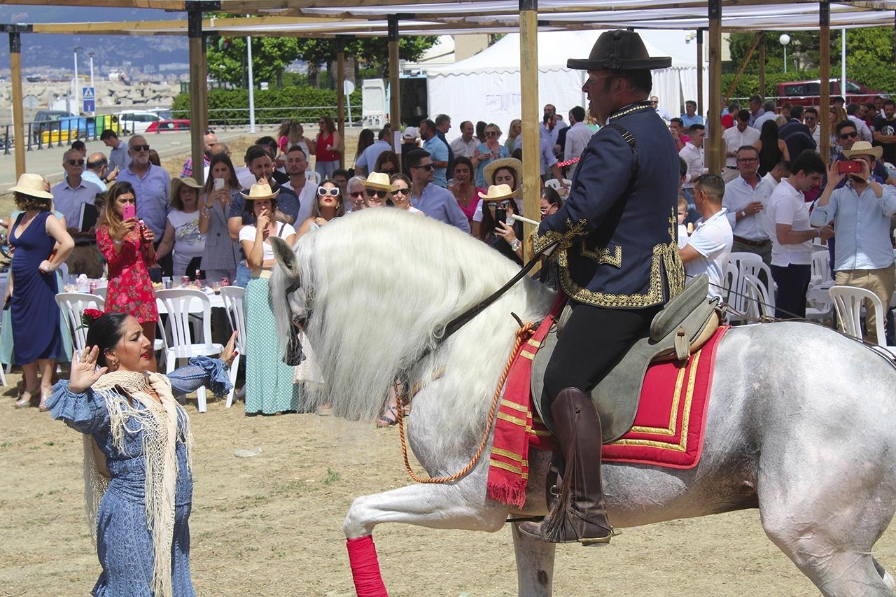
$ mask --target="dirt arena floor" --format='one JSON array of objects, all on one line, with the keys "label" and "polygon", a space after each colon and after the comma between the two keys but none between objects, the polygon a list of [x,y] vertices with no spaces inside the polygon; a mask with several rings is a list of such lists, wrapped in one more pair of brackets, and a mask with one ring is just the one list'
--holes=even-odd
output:
[{"label": "dirt arena floor", "polygon": [[[192,401],[188,407],[195,438],[194,468],[195,490],[192,518],[192,575],[198,595],[242,596],[246,595],[348,597],[354,594],[341,525],[351,501],[356,497],[410,484],[402,464],[397,428],[377,430],[371,425],[309,414],[246,418],[241,402],[226,410],[221,400],[210,403],[208,413],[198,414]],[[81,436],[37,409],[13,410],[14,389],[3,388],[0,405],[0,596],[86,596],[100,572],[85,520],[81,471]],[[623,530],[610,547],[597,550],[563,545],[557,552],[555,595],[601,595],[642,596],[806,596],[819,594],[763,533],[755,510]],[[374,531],[385,583],[393,597],[448,596],[516,596],[515,570],[509,526],[494,534],[436,530],[386,523]],[[887,568],[896,569],[896,532],[892,528],[878,543],[874,553]],[[262,449],[254,458],[235,458],[235,450]]]}]

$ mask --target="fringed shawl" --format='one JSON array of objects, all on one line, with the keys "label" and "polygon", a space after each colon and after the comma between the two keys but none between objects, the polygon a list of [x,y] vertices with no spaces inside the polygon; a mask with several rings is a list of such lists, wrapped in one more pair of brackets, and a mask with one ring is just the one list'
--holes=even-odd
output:
[{"label": "fringed shawl", "polygon": [[[172,593],[171,549],[174,527],[176,486],[178,475],[178,465],[176,453],[178,414],[182,409],[174,397],[169,380],[161,374],[118,371],[104,374],[91,388],[104,399],[109,416],[112,442],[115,448],[125,454],[125,434],[142,433],[142,446],[145,462],[145,506],[147,527],[152,534],[154,550],[154,564],[151,590],[158,597],[170,597]],[[91,436],[86,434],[84,444],[84,463],[85,493],[88,521],[95,539],[97,516],[100,501],[109,483],[109,475],[104,456]],[[192,435],[189,430],[188,420],[184,412],[187,465],[191,470]],[[161,404],[148,393],[149,385],[161,399]],[[130,429],[125,425],[130,419],[138,423]],[[143,409],[135,408],[136,403],[142,405]]]}]

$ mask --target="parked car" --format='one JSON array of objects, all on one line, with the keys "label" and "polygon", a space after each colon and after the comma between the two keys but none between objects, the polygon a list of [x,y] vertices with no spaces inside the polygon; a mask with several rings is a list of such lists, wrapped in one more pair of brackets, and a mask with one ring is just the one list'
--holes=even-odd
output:
[{"label": "parked car", "polygon": [[118,114],[120,125],[125,134],[143,134],[151,124],[160,120],[160,116],[154,112],[148,111],[125,111]]},{"label": "parked car", "polygon": [[56,110],[41,110],[35,115],[31,131],[34,142],[53,143],[66,142],[81,137],[87,136],[88,132],[87,119],[75,115],[66,111]]},{"label": "parked car", "polygon": [[161,120],[151,123],[149,127],[144,131],[148,134],[153,133],[169,132],[190,131],[190,121],[185,119],[174,119],[170,120]]},{"label": "parked car", "polygon": [[[812,106],[818,106],[820,102],[820,90],[821,84],[820,80],[804,81],[779,83],[776,87],[777,105],[779,107],[788,102],[793,105]],[[840,80],[830,80],[830,96],[845,96],[847,105],[851,103],[867,103],[873,101],[874,97],[879,96],[890,98],[887,93],[874,90],[854,81],[847,79],[846,90],[846,96],[841,92]]]}]

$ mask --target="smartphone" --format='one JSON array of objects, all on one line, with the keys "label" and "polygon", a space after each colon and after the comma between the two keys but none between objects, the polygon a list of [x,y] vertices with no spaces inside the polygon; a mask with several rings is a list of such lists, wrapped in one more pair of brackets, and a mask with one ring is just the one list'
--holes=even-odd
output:
[{"label": "smartphone", "polygon": [[133,204],[127,204],[123,206],[122,220],[127,220],[136,217],[136,206]]},{"label": "smartphone", "polygon": [[224,189],[226,183],[225,179],[221,178],[216,178],[214,181],[214,190],[216,191]]},{"label": "smartphone", "polygon": [[838,161],[838,171],[840,174],[855,173],[862,173],[862,163],[857,161]]},{"label": "smartphone", "polygon": [[499,222],[506,223],[506,208],[502,207],[497,207],[495,211],[495,215],[496,225],[498,221]]}]

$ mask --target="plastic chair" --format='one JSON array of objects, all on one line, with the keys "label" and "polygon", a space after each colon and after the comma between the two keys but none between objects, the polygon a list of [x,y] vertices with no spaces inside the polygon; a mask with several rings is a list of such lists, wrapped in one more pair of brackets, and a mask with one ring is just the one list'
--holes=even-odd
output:
[{"label": "plastic chair", "polygon": [[760,280],[768,280],[767,289],[770,295],[774,295],[774,283],[770,269],[758,254],[746,252],[732,252],[729,257],[728,268],[735,267],[738,275],[731,289],[728,302],[734,313],[729,312],[729,322],[739,322],[745,319],[737,313],[744,313],[748,308],[745,298],[747,294],[744,279],[747,274],[755,276]]},{"label": "plastic chair", "polygon": [[75,348],[80,352],[86,348],[86,342],[87,328],[82,326],[82,317],[84,310],[90,308],[103,311],[105,299],[96,295],[85,293],[58,293],[55,297],[56,302],[63,313],[70,327]]},{"label": "plastic chair", "polygon": [[106,287],[97,287],[94,291],[93,295],[99,296],[105,300],[107,296],[107,292],[108,288]]},{"label": "plastic chair", "polygon": [[875,321],[875,328],[879,346],[896,355],[896,346],[887,346],[883,322],[886,317],[886,313],[878,296],[866,289],[848,286],[833,286],[829,290],[839,320],[845,333],[860,340],[863,338],[861,323],[862,308],[865,301],[868,301],[876,314]]},{"label": "plastic chair", "polygon": [[751,274],[744,274],[743,278],[746,297],[745,304],[746,315],[752,319],[756,319],[768,317],[774,317],[775,310],[774,297],[769,291],[765,284],[756,276]]},{"label": "plastic chair", "polygon": [[[178,359],[186,359],[197,356],[219,356],[223,349],[223,345],[211,342],[211,305],[208,297],[202,291],[185,289],[156,290],[156,299],[162,303],[168,314],[167,324],[163,331],[167,346],[164,351],[167,372],[169,373],[175,369]],[[206,389],[203,385],[197,391],[198,412],[206,412]],[[201,337],[195,340],[191,324],[191,315],[201,317]]]},{"label": "plastic chair", "polygon": [[321,181],[321,177],[319,173],[315,171],[311,170],[306,170],[305,175],[306,179],[317,185],[319,185]]},{"label": "plastic chair", "polygon": [[221,287],[220,294],[224,301],[226,310],[232,329],[237,332],[236,348],[238,352],[231,365],[230,374],[230,380],[233,386],[227,397],[225,407],[230,409],[234,398],[240,357],[245,354],[246,342],[246,322],[244,301],[245,289],[237,286]]},{"label": "plastic chair", "polygon": [[811,278],[813,285],[818,285],[833,284],[834,281],[832,277],[830,263],[829,253],[826,251],[817,251],[812,254],[811,274]]}]

